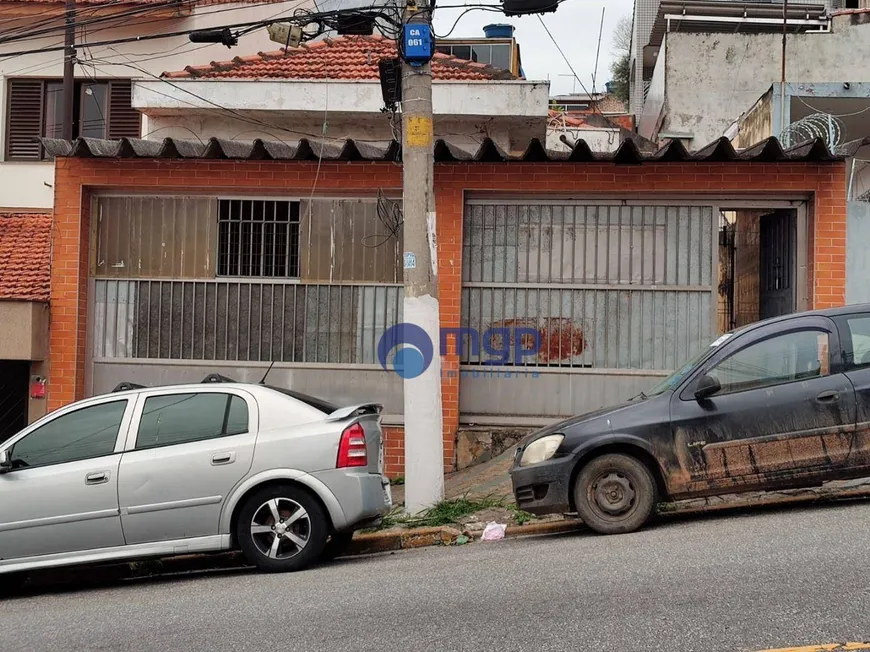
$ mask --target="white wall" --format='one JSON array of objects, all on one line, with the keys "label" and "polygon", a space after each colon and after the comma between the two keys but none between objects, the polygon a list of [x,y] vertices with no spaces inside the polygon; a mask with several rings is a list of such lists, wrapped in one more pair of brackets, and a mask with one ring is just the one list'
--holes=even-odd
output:
[{"label": "white wall", "polygon": [[[178,80],[173,88],[154,81],[137,82],[134,87],[133,105],[148,116],[147,138],[160,139],[168,136],[187,139],[217,137],[246,140],[258,138],[292,141],[305,137],[321,138],[324,120],[328,123],[326,138],[387,141],[394,138],[387,116],[381,112],[383,101],[378,82],[296,81],[258,81],[240,80],[212,81]],[[488,136],[506,150],[525,149],[530,138],[544,139],[548,112],[548,84],[544,82],[512,81],[474,82],[443,81],[433,84],[434,135],[458,142],[475,143]],[[233,110],[244,118],[215,109],[215,105]]]},{"label": "white wall", "polygon": [[549,129],[547,135],[546,148],[555,151],[571,151],[570,147],[561,141],[560,137],[564,134],[570,142],[584,140],[593,152],[615,152],[621,144],[620,133],[619,129],[597,128],[589,128],[575,129],[567,128],[563,129]]},{"label": "white wall", "polygon": [[[782,34],[706,34],[668,33],[666,57],[659,57],[658,66],[666,65],[665,115],[660,131],[694,133],[694,138],[689,144],[690,148],[700,148],[722,135],[739,115],[750,108],[771,84],[780,81]],[[850,14],[834,18],[831,33],[789,35],[787,46],[787,78],[803,82],[870,81],[870,24],[852,26]]]},{"label": "white wall", "polygon": [[[221,45],[194,44],[185,36],[100,47],[79,48],[78,57],[86,61],[98,58],[97,67],[77,66],[77,78],[101,77],[144,78],[148,76],[123,64],[132,62],[152,75],[183,69],[186,65],[202,65],[214,60],[229,60],[236,56],[279,49],[279,45],[270,41],[265,30],[259,30],[241,38],[238,46],[231,49]],[[53,202],[53,162],[2,162],[5,149],[6,77],[62,77],[62,52],[39,53],[0,59],[0,184],[0,208],[52,208]],[[204,28],[232,23],[256,21],[279,16],[297,8],[314,7],[314,0],[294,0],[289,2],[256,5],[234,4],[204,6],[189,17],[157,20],[146,15],[128,21],[128,26],[107,27],[105,23],[94,27],[90,35],[81,40],[93,42],[145,35]],[[0,45],[0,54],[51,47],[63,44],[63,33],[59,32],[48,37],[17,41]],[[41,5],[38,20],[44,20],[48,5]],[[4,17],[4,29],[27,23],[11,23]]]}]

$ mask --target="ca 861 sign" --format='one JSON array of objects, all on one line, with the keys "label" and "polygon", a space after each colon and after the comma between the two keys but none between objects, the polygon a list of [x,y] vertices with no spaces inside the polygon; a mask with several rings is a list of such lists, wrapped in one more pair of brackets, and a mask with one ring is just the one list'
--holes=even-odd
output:
[{"label": "ca 861 sign", "polygon": [[404,24],[404,58],[410,65],[421,65],[431,60],[433,54],[431,25],[426,24]]}]

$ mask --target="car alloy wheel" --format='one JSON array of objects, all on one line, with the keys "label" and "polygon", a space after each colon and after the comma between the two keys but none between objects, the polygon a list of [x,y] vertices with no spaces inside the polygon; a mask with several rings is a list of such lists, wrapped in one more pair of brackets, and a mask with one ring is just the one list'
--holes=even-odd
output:
[{"label": "car alloy wheel", "polygon": [[267,557],[280,560],[292,558],[302,552],[308,544],[311,532],[311,524],[309,516],[304,507],[292,499],[279,497],[268,500],[256,510],[251,521],[251,530],[252,538],[258,550]]},{"label": "car alloy wheel", "polygon": [[328,514],[315,496],[306,488],[289,484],[267,486],[255,491],[244,500],[235,528],[236,540],[247,558],[264,572],[283,572],[301,570],[316,562],[324,552],[331,526]]}]

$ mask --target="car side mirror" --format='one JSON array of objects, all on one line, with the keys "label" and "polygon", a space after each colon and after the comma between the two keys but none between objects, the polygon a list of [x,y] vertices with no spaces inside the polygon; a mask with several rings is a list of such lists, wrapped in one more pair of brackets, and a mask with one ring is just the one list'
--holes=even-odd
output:
[{"label": "car side mirror", "polygon": [[697,400],[703,400],[715,394],[721,390],[721,385],[719,380],[714,376],[705,373],[699,380],[696,386],[694,394]]},{"label": "car side mirror", "polygon": [[0,474],[5,473],[12,470],[12,462],[10,453],[11,452],[8,449],[0,451]]}]

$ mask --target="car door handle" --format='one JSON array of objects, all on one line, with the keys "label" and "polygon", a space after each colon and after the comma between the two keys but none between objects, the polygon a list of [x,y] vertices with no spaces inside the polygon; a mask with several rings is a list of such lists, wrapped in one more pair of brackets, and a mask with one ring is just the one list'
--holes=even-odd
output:
[{"label": "car door handle", "polygon": [[222,452],[212,456],[211,461],[211,465],[221,465],[230,464],[235,461],[235,452]]},{"label": "car door handle", "polygon": [[97,472],[86,475],[85,483],[88,485],[92,485],[101,484],[108,482],[109,478],[109,474],[105,472]]},{"label": "car door handle", "polygon": [[840,395],[838,391],[833,390],[829,390],[819,394],[815,399],[819,402],[834,402],[838,401]]}]

